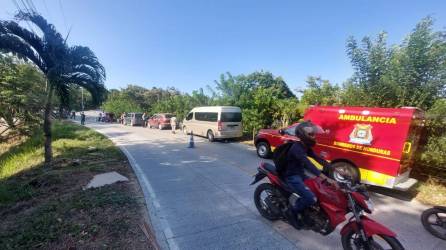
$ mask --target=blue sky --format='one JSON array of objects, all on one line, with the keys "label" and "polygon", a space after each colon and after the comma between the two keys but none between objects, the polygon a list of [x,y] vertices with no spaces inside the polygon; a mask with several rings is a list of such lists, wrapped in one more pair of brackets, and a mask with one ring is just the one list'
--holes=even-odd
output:
[{"label": "blue sky", "polygon": [[[318,1],[226,0],[174,0],[145,1],[141,0],[114,1],[98,0],[33,0],[35,7],[65,35],[71,29],[68,43],[88,46],[93,49],[107,70],[106,88],[124,87],[128,84],[135,84],[149,88],[154,86],[161,87],[174,86],[182,91],[187,92],[213,84],[220,74],[228,71],[234,74],[246,74],[259,70],[271,71],[275,76],[282,76],[293,90],[305,87],[305,79],[310,75],[320,76],[340,84],[351,75],[352,69],[345,52],[345,42],[350,35],[361,39],[364,35],[376,36],[381,30],[389,33],[388,40],[390,44],[400,43],[423,17],[431,14],[436,20],[436,30],[446,28],[446,0],[405,1],[387,0]],[[0,19],[10,19],[16,11],[15,1],[20,4],[31,0],[0,0]]]}]

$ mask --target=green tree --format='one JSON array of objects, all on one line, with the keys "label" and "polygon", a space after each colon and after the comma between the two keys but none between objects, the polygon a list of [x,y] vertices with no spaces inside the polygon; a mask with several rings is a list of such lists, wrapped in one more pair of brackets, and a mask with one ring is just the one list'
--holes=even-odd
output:
[{"label": "green tree", "polygon": [[246,76],[246,81],[250,83],[252,87],[253,86],[257,86],[265,88],[272,88],[276,90],[276,97],[281,99],[286,98],[294,98],[296,97],[289,88],[287,84],[283,79],[282,77],[276,77],[271,73],[267,71],[266,72],[262,71],[258,72],[255,72],[250,74]]},{"label": "green tree", "polygon": [[36,126],[40,125],[41,119],[41,108],[44,103],[44,86],[45,80],[44,75],[33,66],[22,61],[12,56],[8,56],[0,54],[0,142],[11,138],[17,135],[28,135]]},{"label": "green tree", "polygon": [[408,36],[401,45],[389,47],[386,43],[386,33],[380,33],[374,42],[368,37],[363,38],[360,46],[354,38],[350,38],[347,43],[347,51],[354,69],[354,74],[344,85],[342,99],[344,104],[354,105],[390,107],[413,106],[428,110],[436,100],[445,96],[446,70],[446,32],[433,32],[433,20],[429,17],[422,20]]},{"label": "green tree", "polygon": [[421,155],[418,160],[417,164],[423,166],[423,169],[428,168],[436,167],[437,168],[435,172],[441,172],[437,169],[443,169],[442,173],[435,173],[436,175],[441,176],[446,176],[445,174],[443,174],[446,169],[446,129],[445,131],[446,123],[446,99],[438,99],[427,113],[426,126],[426,133],[428,136],[425,140],[425,144]]},{"label": "green tree", "polygon": [[[396,95],[396,86],[388,79],[389,65],[392,54],[392,49],[388,49],[386,41],[387,33],[381,32],[374,42],[368,37],[364,37],[361,42],[361,47],[354,38],[349,38],[347,45],[347,52],[351,60],[352,65],[355,71],[353,77],[347,81],[345,94],[350,98],[344,98],[344,102],[351,103],[353,98],[361,102],[361,104],[357,104],[353,103],[354,105],[390,107],[395,106],[397,102]],[[356,96],[360,98],[354,98]]]},{"label": "green tree", "polygon": [[390,71],[389,78],[392,83],[397,86],[397,92],[398,106],[415,106],[427,110],[435,103],[437,99],[445,97],[446,75],[446,34],[444,31],[438,32],[433,32],[433,20],[429,17],[424,19],[420,22],[406,39],[401,46],[394,51],[392,60],[390,66]]},{"label": "green tree", "polygon": [[280,123],[275,126],[278,127],[283,128],[288,126],[295,122],[297,122],[302,116],[303,110],[304,110],[303,106],[305,106],[305,105],[299,102],[297,98],[289,98],[287,99],[276,99],[274,105],[276,111],[274,115],[274,119]]},{"label": "green tree", "polygon": [[247,80],[244,75],[234,76],[227,71],[226,75],[222,74],[220,76],[220,81],[215,81],[216,89],[214,93],[214,104],[219,105],[223,105],[236,106],[243,107],[251,98],[251,93],[254,87],[254,83]]},{"label": "green tree", "polygon": [[51,114],[53,107],[53,96],[56,95],[62,104],[66,105],[69,101],[70,86],[74,85],[78,85],[84,88],[90,92],[95,102],[101,102],[105,89],[102,83],[105,78],[105,70],[98,60],[94,53],[87,47],[78,46],[70,47],[67,45],[66,40],[57,31],[53,25],[48,23],[40,14],[34,12],[30,13],[20,12],[16,16],[16,20],[21,21],[29,21],[38,27],[39,32],[31,31],[22,27],[15,21],[0,21],[0,50],[13,53],[19,57],[30,61],[46,76],[46,102],[44,108],[44,121],[43,128],[45,136],[45,141],[44,145],[45,153],[45,163],[48,167],[52,159],[51,132]]},{"label": "green tree", "polygon": [[278,90],[274,88],[257,87],[252,93],[252,97],[251,101],[246,106],[242,108],[243,116],[243,121],[245,132],[252,132],[253,136],[258,130],[262,128],[271,127],[276,118],[279,118],[278,112],[277,108],[280,107],[277,104],[278,99],[276,98]]},{"label": "green tree", "polygon": [[[75,85],[70,87],[70,96],[68,104],[66,108],[69,110],[82,110],[82,108],[85,110],[93,109],[97,107],[97,103],[94,102],[91,93],[87,91],[82,91],[82,87]],[[84,107],[83,107],[82,106],[82,95],[83,97],[83,103]]]},{"label": "green tree", "polygon": [[133,99],[128,96],[127,95],[120,92],[116,93],[115,91],[115,93],[111,93],[109,94],[107,99],[102,105],[102,109],[107,112],[111,112],[115,114],[115,115],[119,115],[126,112],[126,113],[133,112],[142,112],[143,108]]},{"label": "green tree", "polygon": [[186,94],[182,94],[178,92],[173,93],[172,92],[170,96],[166,96],[160,101],[153,106],[151,113],[162,113],[166,112],[175,114],[179,120],[182,120],[189,111],[193,108],[199,106],[206,106],[210,105],[210,97],[203,93],[205,92],[201,88],[192,92],[192,95]]},{"label": "green tree", "polygon": [[301,99],[304,104],[309,105],[332,105],[340,103],[340,88],[336,85],[331,84],[328,80],[324,80],[320,77],[309,76],[306,81],[308,87],[302,92],[303,94]]},{"label": "green tree", "polygon": [[219,81],[215,81],[216,87],[216,91],[209,87],[208,87],[213,94],[213,103],[219,105],[225,105],[238,106],[242,108],[249,106],[252,101],[253,95],[257,88],[270,89],[274,89],[274,98],[283,99],[295,97],[282,77],[274,77],[273,73],[261,71],[259,72],[255,72],[248,75],[242,75],[234,76],[228,72],[226,74],[221,74]]}]

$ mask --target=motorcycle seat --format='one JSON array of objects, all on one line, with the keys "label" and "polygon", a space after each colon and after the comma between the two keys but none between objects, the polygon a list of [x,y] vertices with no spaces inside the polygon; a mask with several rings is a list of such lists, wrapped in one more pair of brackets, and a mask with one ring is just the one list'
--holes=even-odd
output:
[{"label": "motorcycle seat", "polygon": [[293,191],[294,189],[289,186],[287,182],[283,180],[283,177],[279,175],[276,168],[274,164],[269,163],[265,162],[263,162],[263,165],[264,169],[265,169],[274,175],[279,177],[279,181],[283,189],[291,193],[295,192]]},{"label": "motorcycle seat", "polygon": [[271,163],[264,162],[263,165],[264,163],[264,168],[273,174],[277,176],[278,176],[278,174],[276,168],[274,164],[269,164]]}]

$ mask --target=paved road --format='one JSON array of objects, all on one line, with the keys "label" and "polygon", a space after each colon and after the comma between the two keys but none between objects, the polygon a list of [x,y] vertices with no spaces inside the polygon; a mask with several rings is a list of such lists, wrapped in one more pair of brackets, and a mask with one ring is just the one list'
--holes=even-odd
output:
[{"label": "paved road", "polygon": [[[253,148],[239,143],[208,143],[202,138],[195,137],[196,149],[187,149],[188,137],[181,134],[172,135],[169,131],[135,127],[127,127],[116,124],[102,124],[87,121],[87,125],[108,136],[126,153],[139,177],[145,193],[152,222],[156,230],[157,236],[163,248],[170,249],[341,249],[340,238],[338,230],[325,237],[310,231],[297,231],[281,221],[272,223],[260,217],[253,203],[252,196],[255,187],[249,186],[252,176],[261,160],[257,157]],[[426,207],[414,201],[410,202],[380,194],[373,194],[376,209],[373,218],[388,226],[398,234],[398,238],[407,249],[446,249],[446,242],[435,238],[423,230],[418,217]]]}]

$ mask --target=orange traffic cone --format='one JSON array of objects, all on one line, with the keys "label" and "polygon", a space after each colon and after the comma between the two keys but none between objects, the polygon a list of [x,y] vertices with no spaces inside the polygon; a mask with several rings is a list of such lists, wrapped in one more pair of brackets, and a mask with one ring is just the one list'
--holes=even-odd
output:
[{"label": "orange traffic cone", "polygon": [[194,148],[194,142],[193,135],[193,131],[191,131],[190,136],[189,144],[188,148]]}]

